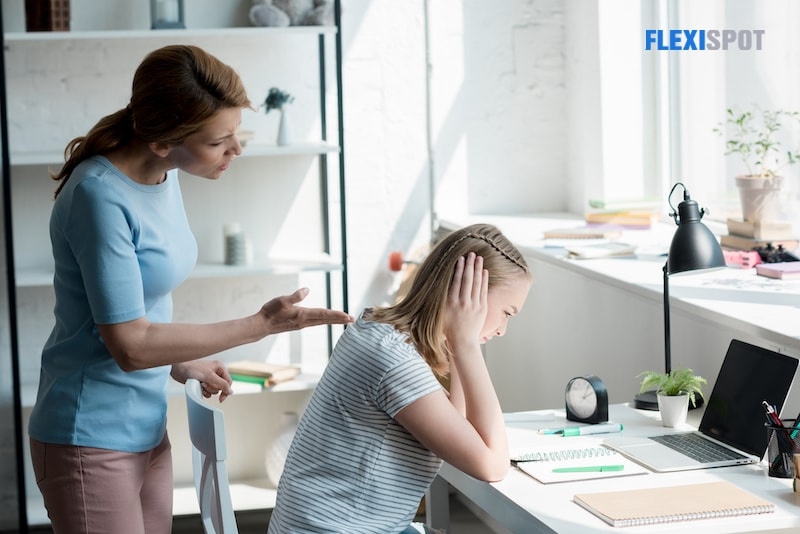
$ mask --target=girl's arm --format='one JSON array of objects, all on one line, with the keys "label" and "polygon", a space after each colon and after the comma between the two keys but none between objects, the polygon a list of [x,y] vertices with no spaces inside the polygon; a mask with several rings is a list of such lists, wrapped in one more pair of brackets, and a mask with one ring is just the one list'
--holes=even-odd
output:
[{"label": "girl's arm", "polygon": [[448,299],[447,338],[451,348],[451,399],[442,391],[426,395],[397,413],[396,419],[424,445],[445,461],[476,478],[488,481],[495,481],[504,478],[510,466],[510,460],[505,426],[499,401],[494,390],[480,347],[480,334],[487,312],[488,272],[483,269],[482,259],[471,253],[466,259],[462,258],[458,262]]}]

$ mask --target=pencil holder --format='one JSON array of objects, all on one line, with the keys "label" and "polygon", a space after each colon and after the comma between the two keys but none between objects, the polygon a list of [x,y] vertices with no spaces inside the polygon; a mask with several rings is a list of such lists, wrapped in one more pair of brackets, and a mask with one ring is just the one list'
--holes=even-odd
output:
[{"label": "pencil holder", "polygon": [[795,478],[795,471],[793,461],[793,455],[800,452],[800,429],[795,428],[795,419],[782,419],[783,426],[772,424],[766,424],[768,435],[768,444],[766,460],[768,461],[768,475],[772,477],[785,478]]}]

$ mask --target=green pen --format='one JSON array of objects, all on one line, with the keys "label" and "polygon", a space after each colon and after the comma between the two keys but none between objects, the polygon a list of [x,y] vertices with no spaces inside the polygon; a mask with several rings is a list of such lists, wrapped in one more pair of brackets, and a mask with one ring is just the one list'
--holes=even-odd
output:
[{"label": "green pen", "polygon": [[602,472],[621,471],[624,469],[624,465],[600,465],[596,466],[587,466],[569,467],[555,468],[551,471],[554,473],[570,473],[593,472]]}]

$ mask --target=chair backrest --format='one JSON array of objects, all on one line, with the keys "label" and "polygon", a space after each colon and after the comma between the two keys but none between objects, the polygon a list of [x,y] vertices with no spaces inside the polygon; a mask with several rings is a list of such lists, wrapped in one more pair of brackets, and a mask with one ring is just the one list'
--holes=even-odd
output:
[{"label": "chair backrest", "polygon": [[187,379],[185,386],[190,438],[192,443],[193,474],[205,534],[239,534],[233,509],[226,466],[226,442],[224,430],[224,416],[221,410],[212,406],[204,401],[200,382],[195,379]]}]

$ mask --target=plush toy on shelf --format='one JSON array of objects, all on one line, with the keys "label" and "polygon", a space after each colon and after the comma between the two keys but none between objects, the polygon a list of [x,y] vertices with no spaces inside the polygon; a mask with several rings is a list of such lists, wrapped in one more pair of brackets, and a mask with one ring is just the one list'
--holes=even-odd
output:
[{"label": "plush toy on shelf", "polygon": [[251,23],[257,26],[274,27],[297,26],[326,25],[332,24],[333,14],[333,0],[254,0],[249,15]]}]

